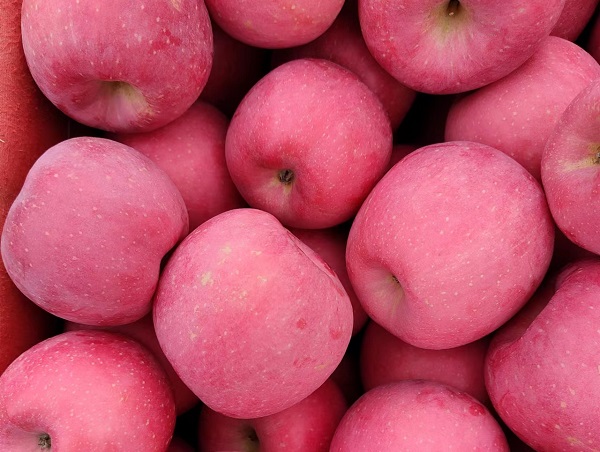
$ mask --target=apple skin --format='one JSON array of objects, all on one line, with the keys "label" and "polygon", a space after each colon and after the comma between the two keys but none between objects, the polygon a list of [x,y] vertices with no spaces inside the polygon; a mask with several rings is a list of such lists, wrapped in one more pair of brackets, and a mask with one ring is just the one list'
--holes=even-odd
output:
[{"label": "apple skin", "polygon": [[509,0],[501,2],[490,0],[463,0],[459,2],[432,0],[359,0],[359,16],[364,39],[375,59],[400,82],[416,91],[434,94],[449,94],[469,91],[486,85],[507,75],[526,61],[545,37],[549,35],[560,16],[565,0]]},{"label": "apple skin", "polygon": [[328,452],[332,437],[341,419],[348,407],[342,392],[332,380],[328,379],[318,389],[296,404],[278,413],[254,419],[237,419],[228,417],[216,412],[205,406],[201,410],[199,421],[198,436],[199,451],[204,452],[247,450],[259,452],[277,452],[283,450],[291,452]]},{"label": "apple skin", "polygon": [[600,254],[600,238],[599,212],[600,206],[597,198],[599,167],[598,147],[600,143],[600,133],[598,128],[600,124],[599,108],[600,94],[600,80],[595,80],[578,95],[574,98],[557,123],[549,139],[542,155],[541,170],[542,181],[552,215],[556,224],[567,237],[577,245],[595,254]]},{"label": "apple skin", "polygon": [[557,276],[553,294],[547,295],[536,300],[497,332],[490,345],[486,362],[486,383],[491,400],[497,412],[512,431],[536,450],[597,450],[600,446],[600,435],[596,421],[600,416],[600,399],[595,388],[600,380],[597,358],[600,352],[598,335],[600,290],[600,260],[581,260],[569,265]]},{"label": "apple skin", "polygon": [[392,147],[392,133],[388,117],[376,96],[354,73],[330,61],[322,59],[298,59],[284,64],[272,70],[255,85],[241,102],[232,119],[226,136],[226,161],[233,181],[249,205],[272,214],[288,227],[311,229],[328,228],[345,222],[354,215],[369,192],[386,170],[390,159]]},{"label": "apple skin", "polygon": [[188,216],[182,197],[169,177],[149,159],[130,147],[108,139],[92,137],[78,137],[63,141],[44,152],[31,168],[20,192],[9,210],[3,230],[0,245],[1,254],[9,276],[23,294],[45,310],[61,318],[80,323],[99,325],[118,325],[138,320],[149,312],[163,256],[188,233]]},{"label": "apple skin", "polygon": [[148,0],[134,7],[125,0],[107,0],[100,3],[89,0],[58,0],[51,2],[35,0],[24,0],[22,6],[22,28],[23,46],[28,65],[33,77],[43,93],[62,111],[77,121],[102,130],[125,132],[149,131],[166,124],[184,113],[198,97],[208,78],[212,62],[212,35],[210,19],[203,1],[189,0],[166,1]]},{"label": "apple skin", "polygon": [[599,0],[566,0],[565,4],[558,21],[552,30],[551,35],[560,37],[575,42],[592,18],[599,3]]},{"label": "apple skin", "polygon": [[346,259],[349,276],[355,291],[369,317],[403,341],[420,348],[441,349],[461,346],[485,336],[503,324],[523,306],[540,284],[551,261],[554,237],[554,227],[541,186],[523,167],[500,151],[484,144],[468,142],[448,142],[423,147],[414,151],[394,166],[374,188],[354,219],[348,238]]},{"label": "apple skin", "polygon": [[[69,120],[44,97],[35,84],[27,67],[22,48],[20,22],[21,1],[7,0],[0,0],[0,49],[0,99],[0,131],[0,213],[0,231],[3,226],[9,209],[20,190],[27,173],[37,158],[48,148],[68,137]],[[10,279],[0,258],[0,374],[20,354],[38,342],[56,333],[58,326],[55,318],[35,305],[22,294]]]},{"label": "apple skin", "polygon": [[254,209],[235,209],[215,216],[190,233],[175,250],[161,274],[153,308],[155,330],[162,349],[185,384],[210,408],[227,416],[238,418],[252,418],[270,415],[294,405],[319,387],[333,372],[341,360],[350,341],[353,323],[351,303],[339,279],[318,255],[286,229],[269,213]]},{"label": "apple skin", "polygon": [[298,229],[294,228],[290,229],[293,234],[319,255],[336,274],[346,291],[352,304],[354,321],[353,326],[353,336],[362,330],[368,319],[368,317],[354,292],[347,273],[345,256],[348,231],[347,227],[343,225],[338,227],[323,229]]},{"label": "apple skin", "polygon": [[206,84],[200,95],[200,99],[215,106],[230,118],[244,96],[260,78],[269,71],[269,50],[250,46],[235,39],[223,31],[216,23],[212,22],[214,55],[212,67]]},{"label": "apple skin", "polygon": [[388,115],[393,130],[399,126],[409,110],[416,96],[415,92],[400,83],[379,65],[368,50],[363,38],[358,17],[357,1],[353,0],[346,0],[344,7],[332,25],[318,38],[302,46],[274,51],[272,59],[274,65],[279,65],[287,61],[302,58],[321,58],[330,60],[356,73],[365,84],[377,95]]},{"label": "apple skin", "polygon": [[334,435],[331,446],[330,452],[353,452],[372,451],[385,452],[406,451],[433,452],[443,450],[498,451],[509,451],[506,438],[499,424],[485,407],[470,395],[443,384],[425,380],[406,380],[376,387],[368,391],[351,406],[342,419]]},{"label": "apple skin", "polygon": [[446,124],[445,141],[464,140],[475,141],[490,145],[504,152],[520,163],[539,180],[542,154],[547,141],[561,115],[576,95],[595,79],[600,77],[600,65],[580,46],[559,37],[549,36],[544,40],[530,59],[504,78],[459,98],[450,109]]},{"label": "apple skin", "polygon": [[291,47],[307,43],[321,35],[333,22],[344,4],[344,0],[296,0],[292,2],[285,0],[273,0],[265,2],[257,2],[249,0],[206,0],[206,4],[213,20],[227,33],[236,39],[251,46],[273,49]]},{"label": "apple skin", "polygon": [[188,211],[190,231],[194,229],[200,224],[219,213],[246,205],[230,177],[225,158],[225,139],[229,122],[226,116],[213,106],[203,101],[198,101],[181,116],[164,127],[150,132],[131,134],[113,134],[108,137],[130,146],[148,157],[167,173],[176,185],[184,200]]},{"label": "apple skin", "polygon": [[489,341],[488,337],[455,348],[440,350],[432,350],[415,347],[394,336],[376,323],[370,321],[365,330],[361,347],[360,361],[361,379],[363,386],[366,391],[378,386],[396,381],[422,379],[440,382],[446,384],[469,394],[484,404],[489,403],[484,377],[484,363]]},{"label": "apple skin", "polygon": [[66,321],[64,327],[64,331],[98,330],[99,329],[122,334],[132,338],[144,346],[153,353],[155,357],[165,372],[171,385],[173,392],[177,415],[187,412],[197,405],[199,401],[195,395],[181,380],[164,354],[157,339],[153,323],[152,314],[150,313],[141,319],[128,324],[110,327],[103,327],[86,325]]},{"label": "apple skin", "polygon": [[118,334],[99,331],[79,331],[59,334],[37,344],[18,357],[0,377],[0,449],[8,451],[30,451],[43,449],[44,435],[49,436],[52,451],[128,451],[139,450],[140,444],[144,444],[144,450],[160,452],[165,451],[173,434],[176,419],[173,396],[164,372],[150,352],[133,340]]}]

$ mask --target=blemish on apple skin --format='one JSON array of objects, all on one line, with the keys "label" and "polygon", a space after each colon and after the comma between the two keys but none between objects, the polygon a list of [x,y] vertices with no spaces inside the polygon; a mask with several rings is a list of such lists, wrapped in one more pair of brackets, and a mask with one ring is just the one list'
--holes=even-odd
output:
[{"label": "blemish on apple skin", "polygon": [[210,271],[203,274],[202,274],[201,278],[201,282],[202,286],[211,285],[215,282],[214,281],[212,277],[212,273]]},{"label": "blemish on apple skin", "polygon": [[296,327],[301,330],[305,329],[307,325],[306,319],[300,318],[296,323]]}]

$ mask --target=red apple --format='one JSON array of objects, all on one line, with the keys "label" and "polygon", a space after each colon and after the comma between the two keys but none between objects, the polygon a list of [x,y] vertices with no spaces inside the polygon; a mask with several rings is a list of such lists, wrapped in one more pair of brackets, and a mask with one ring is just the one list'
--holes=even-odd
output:
[{"label": "red apple", "polygon": [[396,129],[405,117],[416,96],[415,92],[400,83],[379,65],[368,50],[363,38],[358,18],[357,4],[355,0],[346,0],[344,7],[332,25],[321,36],[305,45],[273,52],[273,62],[278,65],[290,60],[302,58],[321,58],[330,60],[356,73],[365,84],[377,95],[388,115],[392,129]]},{"label": "red apple", "polygon": [[565,4],[558,21],[550,33],[554,36],[562,37],[571,41],[575,41],[580,35],[593,16],[599,1],[597,0],[566,0]]},{"label": "red apple", "polygon": [[167,375],[173,391],[177,416],[188,411],[198,404],[198,399],[195,395],[181,380],[164,354],[157,339],[153,324],[152,315],[148,314],[139,320],[128,324],[110,327],[100,327],[81,324],[70,322],[66,322],[64,327],[65,331],[93,330],[98,329],[123,334],[132,338],[144,346],[153,353],[155,357]]},{"label": "red apple", "polygon": [[530,59],[517,69],[505,77],[457,100],[450,109],[447,120],[445,135],[445,140],[467,140],[480,142],[494,147],[504,152],[519,162],[539,180],[541,159],[547,140],[563,112],[576,95],[600,75],[600,65],[589,54],[576,44],[561,38],[550,36],[544,40]]},{"label": "red apple", "polygon": [[22,28],[23,46],[30,71],[41,90],[58,108],[79,122],[104,130],[126,132],[148,131],[166,124],[181,115],[198,97],[208,78],[212,61],[212,35],[210,19],[203,1],[189,0],[164,1],[148,0],[134,5],[125,0],[106,0],[102,2],[91,0],[55,0],[51,2],[35,0],[24,0],[22,6]]},{"label": "red apple", "polygon": [[[38,89],[28,70],[22,48],[20,33],[20,1],[0,0],[0,68],[0,161],[0,231],[3,227],[9,209],[20,190],[27,173],[35,161],[46,149],[68,137],[69,120],[49,102]],[[4,263],[0,259],[0,375],[17,356],[36,343],[55,333],[57,327],[55,318],[36,306],[21,293],[7,275]]]},{"label": "red apple", "polygon": [[150,352],[133,340],[115,333],[96,331],[79,331],[60,334],[37,344],[18,357],[0,377],[0,448],[4,451],[32,451],[36,450],[79,451],[139,450],[141,443],[145,451],[165,452],[173,434],[175,423],[175,408],[172,393],[165,374]]},{"label": "red apple", "polygon": [[225,158],[225,139],[229,122],[225,115],[214,107],[202,101],[198,101],[181,116],[164,127],[150,132],[131,134],[114,134],[109,137],[130,146],[148,157],[167,173],[179,190],[185,202],[189,217],[189,226],[191,231],[210,218],[222,212],[246,205],[230,177]]},{"label": "red apple", "polygon": [[332,437],[347,407],[343,394],[333,381],[328,380],[311,394],[296,404],[278,413],[254,419],[235,419],[216,412],[207,407],[203,407],[200,415],[198,433],[199,450],[203,452],[234,451],[278,452],[283,450],[291,452],[328,452]]},{"label": "red apple", "polygon": [[104,138],[80,137],[64,141],[48,149],[33,165],[19,194],[8,212],[0,243],[2,258],[10,277],[24,294],[41,307],[59,317],[79,323],[102,325],[118,325],[138,320],[149,312],[163,257],[188,232],[188,217],[183,198],[169,177],[149,159],[128,146]]},{"label": "red apple", "polygon": [[595,80],[575,98],[564,112],[552,132],[542,156],[541,171],[543,185],[552,215],[557,225],[566,236],[577,245],[596,254],[600,254],[600,204],[597,196],[600,156],[598,145],[600,138],[598,107],[600,100],[600,80]]},{"label": "red apple", "polygon": [[485,407],[470,395],[440,383],[423,380],[407,380],[376,387],[367,392],[350,407],[342,419],[334,435],[331,446],[330,452],[366,452],[429,451],[452,450],[489,452],[496,451],[509,451],[506,438],[499,424]]},{"label": "red apple", "polygon": [[367,322],[368,317],[354,292],[347,273],[345,255],[348,232],[347,227],[338,227],[323,229],[291,229],[292,233],[301,240],[319,255],[336,274],[343,285],[351,301],[353,310],[353,335],[357,334]]},{"label": "red apple", "polygon": [[441,350],[422,349],[411,345],[396,337],[374,322],[370,322],[366,327],[362,342],[360,360],[361,377],[363,386],[367,391],[377,386],[402,380],[425,379],[446,384],[469,394],[484,404],[489,402],[484,379],[484,362],[489,341],[487,337],[458,347]]},{"label": "red apple", "polygon": [[486,383],[493,405],[506,424],[522,439],[536,450],[596,450],[600,448],[600,435],[596,421],[600,416],[600,395],[596,389],[600,380],[598,357],[600,353],[599,325],[600,321],[600,260],[581,260],[568,266],[557,277],[553,292],[545,292],[509,323],[497,332],[490,346],[486,362]]},{"label": "red apple", "polygon": [[233,181],[250,206],[269,212],[275,216],[286,226],[311,229],[331,227],[351,219],[372,188],[387,169],[392,149],[392,134],[388,117],[374,93],[351,72],[332,62],[320,59],[299,59],[284,64],[274,69],[253,87],[238,107],[229,127],[226,140],[226,159]]},{"label": "red apple", "polygon": [[211,14],[212,19],[226,32],[236,39],[252,46],[267,48],[284,48],[304,44],[318,37],[332,24],[344,4],[344,0],[295,0],[291,2],[287,0],[265,0],[258,2],[246,0],[206,0],[206,4]]},{"label": "red apple", "polygon": [[318,255],[281,225],[271,214],[255,209],[236,209],[215,216],[191,232],[175,250],[161,275],[155,298],[153,314],[157,337],[165,354],[183,381],[211,409],[234,418],[252,418],[270,415],[294,405],[314,391],[330,376],[341,360],[350,340],[353,324],[351,303],[340,281]]},{"label": "red apple", "polygon": [[554,234],[554,227],[541,186],[523,167],[500,151],[483,144],[467,142],[449,142],[424,147],[414,151],[398,163],[382,178],[361,207],[351,227],[347,245],[347,266],[352,285],[367,314],[387,330],[409,344],[422,348],[439,349],[457,347],[486,336],[512,317],[527,301],[543,279],[552,257]]},{"label": "red apple", "polygon": [[359,0],[359,17],[364,38],[375,59],[400,82],[417,91],[435,94],[446,94],[464,92],[489,84],[507,75],[531,57],[543,39],[548,36],[558,20],[566,0],[508,0],[500,2],[493,0],[452,0],[448,1],[432,0]]}]

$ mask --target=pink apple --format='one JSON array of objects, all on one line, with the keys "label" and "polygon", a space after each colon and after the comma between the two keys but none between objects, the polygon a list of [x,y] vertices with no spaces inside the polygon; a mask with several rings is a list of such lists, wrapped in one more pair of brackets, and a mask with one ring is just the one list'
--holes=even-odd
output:
[{"label": "pink apple", "polygon": [[182,197],[170,178],[149,159],[130,147],[108,139],[81,137],[64,141],[48,149],[33,165],[19,194],[8,212],[1,239],[1,253],[8,274],[22,292],[40,307],[61,318],[80,323],[102,325],[118,325],[138,320],[150,311],[163,257],[188,232],[188,217]]},{"label": "pink apple", "polygon": [[206,4],[211,14],[212,19],[226,32],[236,39],[252,46],[268,48],[284,48],[304,44],[318,37],[332,24],[344,4],[344,0],[295,0],[291,2],[287,0],[269,0],[258,2],[246,0],[206,0]]},{"label": "pink apple", "polygon": [[318,38],[305,45],[273,52],[273,62],[277,64],[300,58],[322,58],[327,59],[349,69],[358,75],[363,82],[375,93],[383,105],[389,117],[392,129],[396,129],[405,117],[416,96],[415,92],[401,84],[379,65],[369,51],[363,39],[358,18],[357,4],[355,0],[346,0],[344,7],[332,25]]},{"label": "pink apple", "polygon": [[407,380],[376,387],[367,392],[350,407],[342,419],[334,435],[331,446],[330,452],[362,452],[431,451],[450,450],[490,452],[495,451],[509,451],[506,438],[499,424],[485,407],[470,395],[440,383],[423,380]]},{"label": "pink apple", "polygon": [[23,46],[29,69],[42,92],[62,111],[79,122],[104,130],[128,132],[148,131],[166,124],[182,114],[198,97],[207,80],[212,62],[212,36],[210,19],[203,1],[189,0],[165,1],[151,0],[133,4],[125,0],[107,0],[100,2],[89,0],[55,0],[51,2],[35,0],[24,0],[22,4],[22,34]]},{"label": "pink apple", "polygon": [[86,325],[70,322],[65,322],[64,331],[94,330],[99,329],[122,334],[131,337],[151,351],[167,375],[173,391],[177,416],[188,411],[198,404],[198,399],[195,395],[181,380],[165,356],[161,348],[155,333],[153,324],[152,315],[148,314],[139,320],[128,324],[110,327],[99,327]]},{"label": "pink apple", "polygon": [[387,330],[407,343],[420,348],[442,349],[461,346],[487,335],[504,323],[522,307],[540,283],[549,265],[553,252],[554,227],[541,186],[524,168],[502,152],[483,144],[467,142],[449,142],[424,147],[414,151],[394,166],[374,188],[354,219],[347,243],[347,266],[352,285],[367,314]]},{"label": "pink apple", "polygon": [[162,452],[166,450],[175,427],[175,408],[172,393],[165,374],[150,352],[133,340],[119,334],[97,331],[80,331],[60,334],[35,345],[17,358],[0,377],[0,449],[4,451],[29,451],[49,449],[59,451],[137,451],[142,443],[144,450]]},{"label": "pink apple", "polygon": [[600,260],[579,260],[566,268],[557,277],[553,294],[542,296],[505,326],[497,332],[490,346],[486,362],[486,382],[489,394],[495,408],[506,424],[521,438],[536,450],[596,450],[600,448],[600,434],[596,420],[600,417],[600,394],[597,389],[600,379],[598,356],[600,352],[599,328],[600,320]]},{"label": "pink apple", "polygon": [[562,113],[577,94],[596,78],[600,77],[600,65],[589,54],[576,44],[561,38],[550,36],[544,40],[530,59],[517,69],[502,79],[486,86],[457,100],[451,108],[447,118],[445,138],[447,141],[456,140],[467,140],[480,142],[494,147],[508,154],[520,163],[539,180],[541,158],[546,142]]},{"label": "pink apple", "polygon": [[316,229],[331,227],[350,219],[387,168],[392,148],[392,134],[388,117],[374,93],[351,72],[332,62],[320,59],[298,59],[279,66],[264,77],[253,87],[238,107],[229,127],[226,140],[226,159],[233,181],[250,206],[269,212],[287,226],[299,228]]},{"label": "pink apple", "polygon": [[551,34],[574,42],[580,35],[593,16],[599,1],[597,0],[566,0],[565,4],[558,21],[552,30]]},{"label": "pink apple", "polygon": [[185,202],[189,217],[190,230],[194,229],[200,224],[221,212],[246,205],[230,177],[225,160],[225,139],[229,122],[225,115],[214,107],[202,101],[198,101],[180,117],[164,127],[150,132],[131,134],[114,134],[109,137],[132,147],[148,157],[167,173],[179,190]]},{"label": "pink apple", "polygon": [[236,209],[215,216],[190,233],[173,253],[161,275],[154,303],[154,323],[158,339],[165,354],[183,381],[211,409],[231,417],[250,418],[270,415],[294,405],[314,391],[329,377],[341,360],[350,340],[353,324],[351,303],[340,281],[318,255],[281,225],[271,214],[255,209]]},{"label": "pink apple", "polygon": [[441,350],[422,349],[411,345],[396,337],[374,322],[370,322],[366,327],[361,347],[360,364],[362,383],[365,390],[369,390],[377,386],[401,380],[424,379],[444,383],[467,393],[485,404],[489,402],[484,380],[484,362],[489,341],[487,337],[458,347]]},{"label": "pink apple", "polygon": [[500,2],[491,0],[452,0],[448,1],[430,0],[359,0],[359,12],[361,27],[366,43],[376,60],[400,82],[417,91],[438,94],[457,93],[475,89],[495,81],[507,75],[531,57],[543,39],[549,35],[560,15],[566,0],[509,0]]},{"label": "pink apple", "polygon": [[203,407],[199,417],[198,439],[199,449],[204,452],[219,451],[236,451],[277,452],[284,450],[291,452],[328,452],[332,437],[347,407],[343,394],[333,381],[327,380],[324,384],[298,403],[278,413],[254,419],[235,419],[216,412],[207,407]]},{"label": "pink apple", "polygon": [[595,80],[574,99],[558,121],[549,139],[542,157],[541,170],[543,186],[547,196],[549,206],[556,224],[567,237],[577,245],[596,254],[600,254],[600,235],[599,212],[600,204],[597,197],[600,154],[598,148],[600,137],[598,107],[600,100],[600,80]]},{"label": "pink apple", "polygon": [[229,117],[231,117],[243,97],[260,78],[265,75],[268,69],[269,51],[242,43],[223,31],[220,27],[213,22],[212,24],[214,49],[213,62],[209,76],[205,86],[199,98],[215,106]]},{"label": "pink apple", "polygon": [[357,334],[367,322],[368,317],[354,292],[347,273],[345,256],[348,231],[347,227],[345,225],[337,227],[324,229],[291,229],[291,232],[320,256],[337,275],[344,287],[351,301],[353,310],[353,335]]}]

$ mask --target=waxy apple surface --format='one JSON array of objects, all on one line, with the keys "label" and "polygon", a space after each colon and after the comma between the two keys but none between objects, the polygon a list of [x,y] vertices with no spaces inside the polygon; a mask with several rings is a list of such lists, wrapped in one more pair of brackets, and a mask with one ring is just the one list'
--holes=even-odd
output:
[{"label": "waxy apple surface", "polygon": [[433,452],[443,450],[452,450],[488,452],[497,451],[509,452],[506,438],[499,424],[485,407],[470,395],[443,384],[424,380],[408,380],[380,386],[368,391],[351,406],[342,419],[334,435],[331,446],[330,452],[372,452],[422,451]]},{"label": "waxy apple surface", "polygon": [[99,331],[80,331],[60,334],[37,344],[18,357],[0,377],[0,450],[14,452],[42,450],[71,451],[132,451],[140,449],[140,443],[146,451],[164,452],[169,444],[175,425],[175,408],[172,392],[164,372],[149,351],[133,340],[118,334]]},{"label": "waxy apple surface", "polygon": [[198,97],[208,78],[212,62],[212,35],[210,19],[204,1],[188,0],[167,1],[147,0],[133,4],[126,0],[105,0],[101,2],[90,0],[55,0],[51,2],[36,0],[24,0],[22,6],[22,34],[24,51],[31,74],[43,93],[64,113],[81,123],[107,131],[132,132],[147,131],[165,125],[185,112]]},{"label": "waxy apple surface", "polygon": [[562,115],[549,138],[542,156],[541,169],[542,181],[552,215],[556,224],[568,239],[580,247],[600,255],[600,201],[597,196],[600,171],[600,154],[599,150],[600,138],[600,80],[595,80],[573,99]]},{"label": "waxy apple surface", "polygon": [[163,351],[183,381],[211,409],[234,418],[252,418],[270,415],[294,405],[318,388],[333,372],[343,357],[350,340],[353,324],[351,303],[340,281],[319,256],[280,224],[271,214],[255,209],[235,209],[215,216],[190,233],[175,250],[161,275],[155,298],[153,314],[156,333]]},{"label": "waxy apple surface", "polygon": [[448,94],[469,91],[493,82],[507,75],[526,61],[534,52],[544,38],[549,35],[560,15],[566,0],[507,0],[500,2],[493,0],[359,0],[359,17],[364,38],[375,59],[400,82],[417,91],[435,94]]},{"label": "waxy apple surface", "polygon": [[595,259],[573,262],[558,274],[554,287],[548,289],[497,332],[490,346],[486,362],[486,383],[491,400],[497,412],[512,431],[536,450],[570,450],[591,451],[600,449],[600,436],[597,421],[600,417],[600,394],[597,389],[600,382],[599,362],[600,350],[600,260]]},{"label": "waxy apple surface", "polygon": [[284,64],[271,71],[255,85],[241,102],[232,119],[226,136],[226,161],[233,181],[250,206],[271,213],[288,227],[316,229],[331,227],[350,219],[356,212],[372,188],[385,172],[390,159],[392,147],[392,133],[389,120],[378,98],[354,73],[330,61],[322,59],[298,59]]},{"label": "waxy apple surface", "polygon": [[460,98],[452,106],[448,114],[445,132],[445,141],[464,140],[474,141],[490,145],[504,152],[520,163],[539,180],[542,155],[547,141],[563,112],[574,98],[595,79],[600,77],[600,66],[593,57],[576,44],[561,38],[549,36],[542,43],[530,59],[507,76]]},{"label": "waxy apple surface", "polygon": [[416,347],[438,349],[457,347],[481,338],[502,325],[524,305],[542,281],[552,257],[554,234],[554,227],[541,186],[523,167],[497,149],[479,143],[465,142],[448,142],[424,147],[412,152],[393,167],[374,188],[354,219],[347,242],[347,264],[350,280],[363,307],[371,318],[397,337]]},{"label": "waxy apple surface", "polygon": [[80,323],[100,325],[118,325],[138,320],[150,311],[162,259],[188,232],[188,217],[183,199],[171,179],[148,158],[126,145],[103,138],[82,137],[66,140],[48,149],[33,165],[19,194],[9,210],[1,237],[0,249],[8,274],[22,292],[36,304],[58,317]]}]

